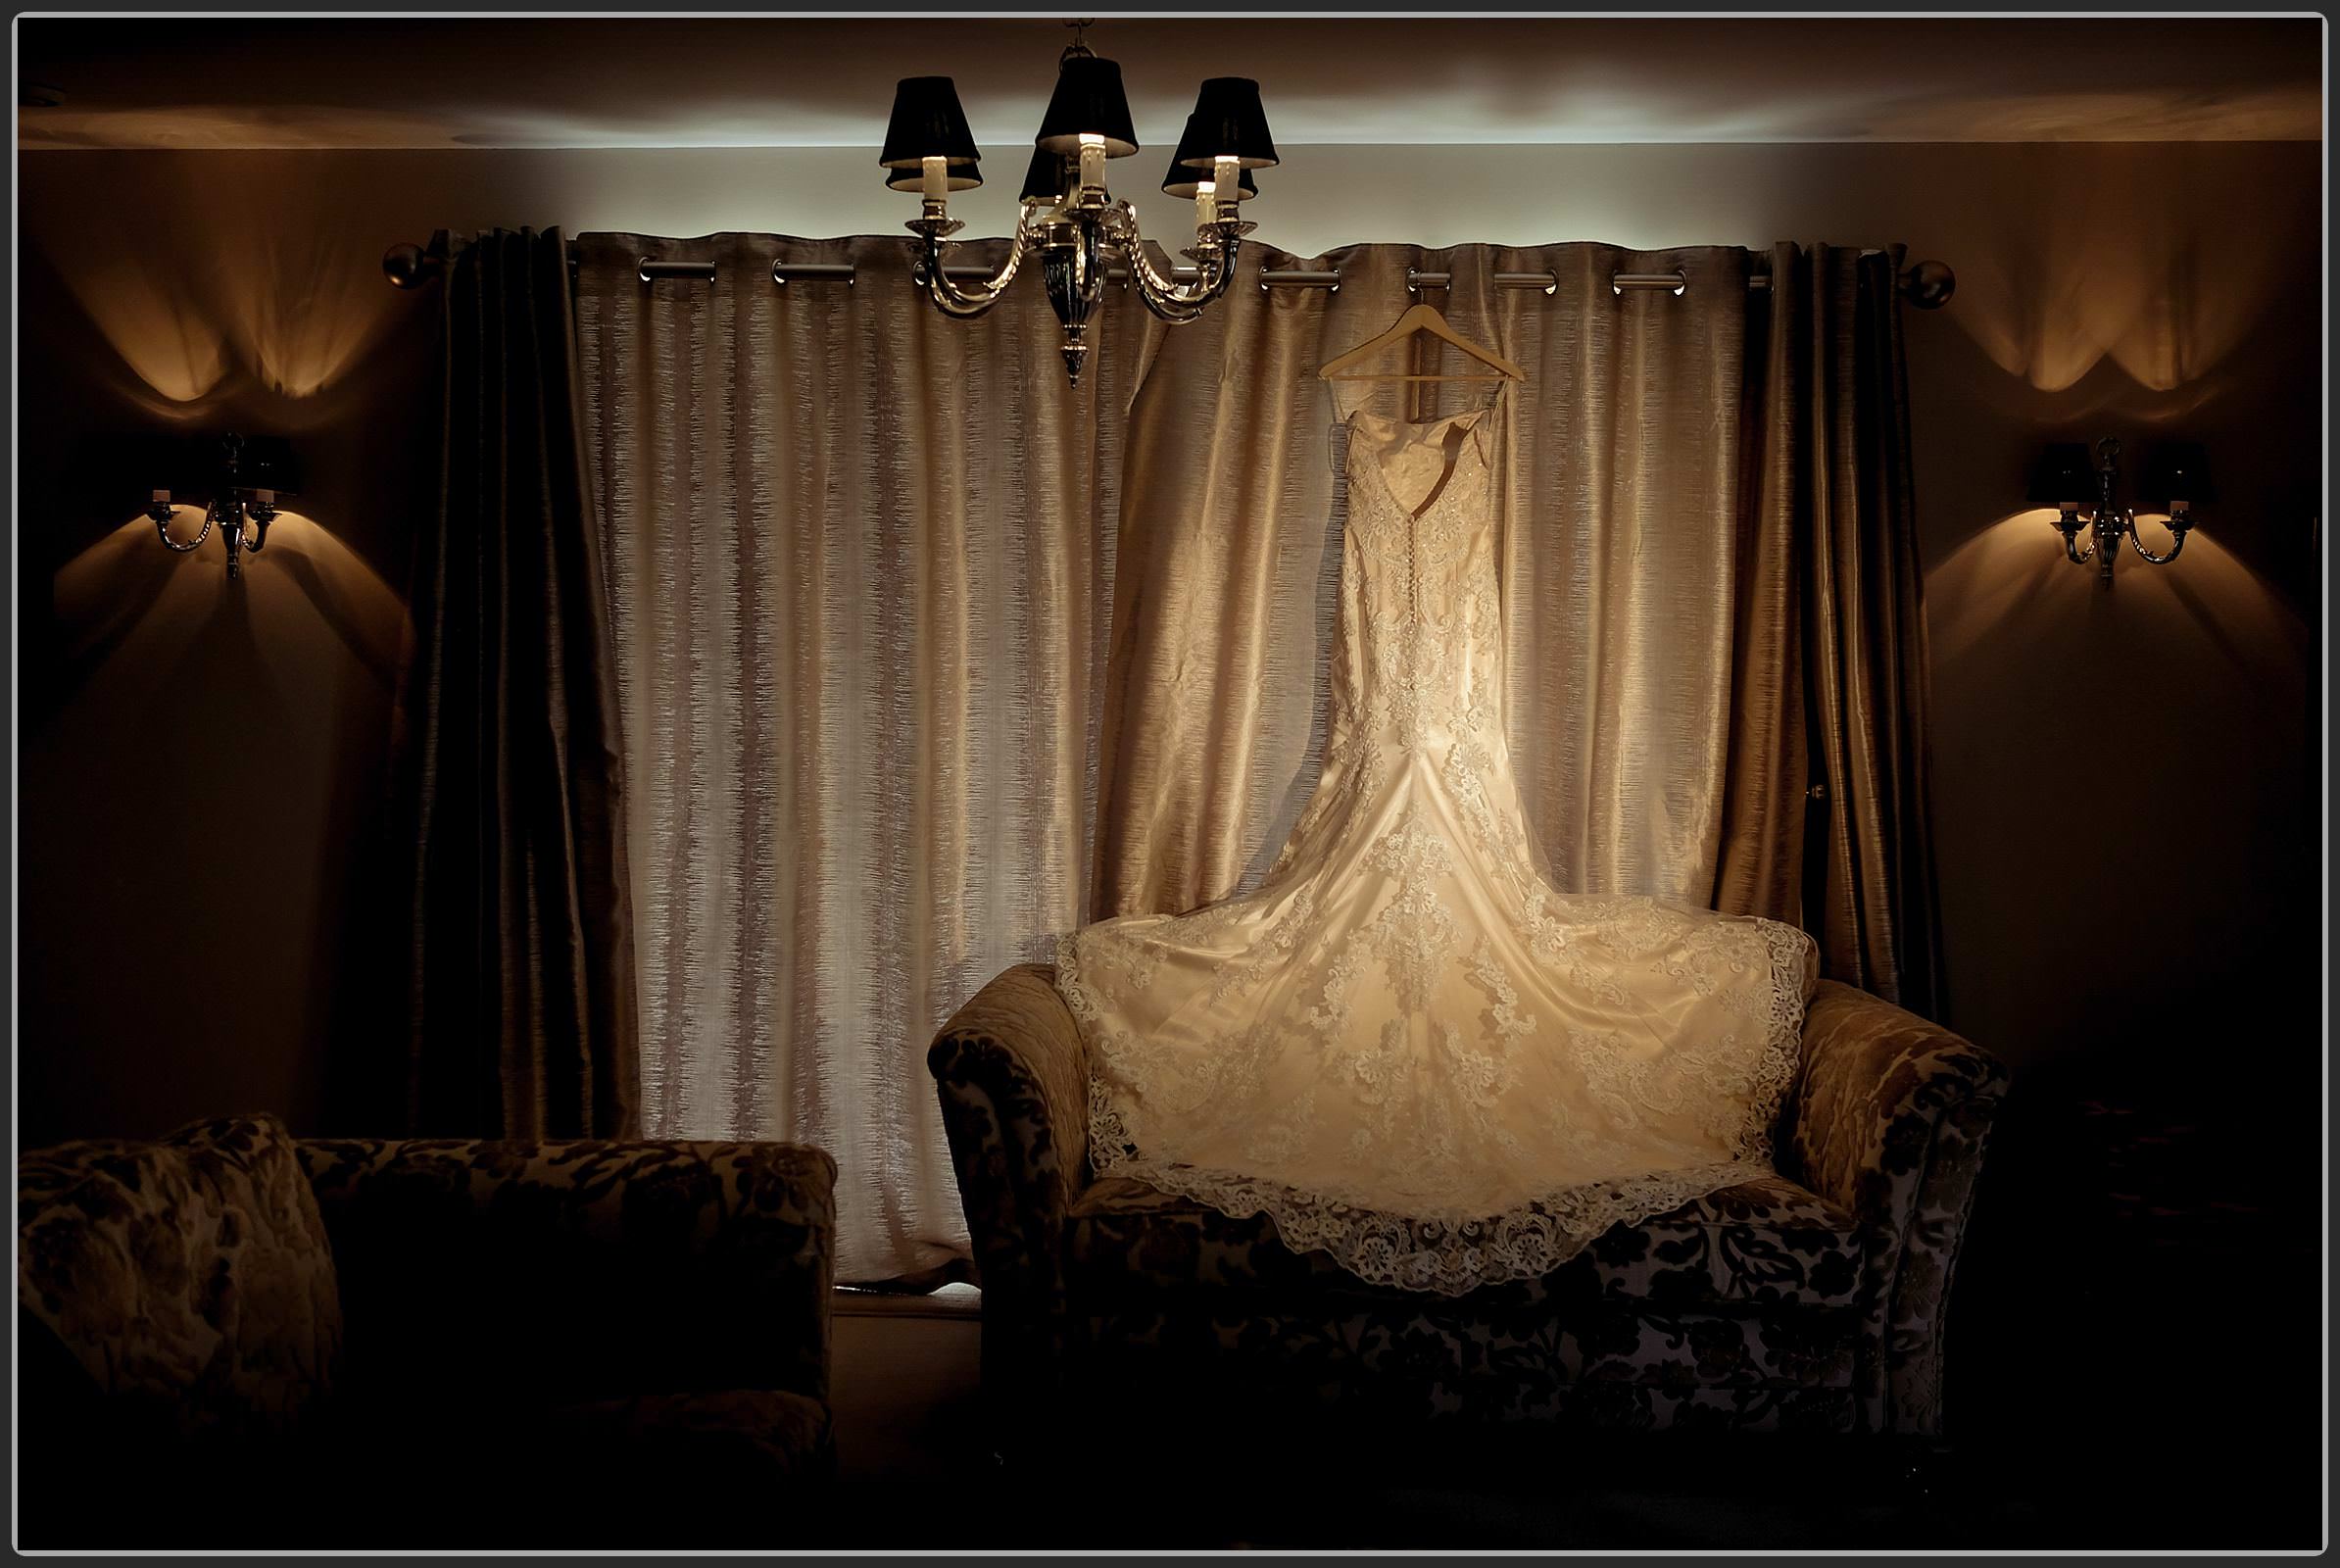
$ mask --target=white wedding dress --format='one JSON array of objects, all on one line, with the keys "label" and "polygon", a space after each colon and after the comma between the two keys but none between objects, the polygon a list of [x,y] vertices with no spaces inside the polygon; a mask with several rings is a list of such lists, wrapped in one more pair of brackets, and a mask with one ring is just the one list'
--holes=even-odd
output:
[{"label": "white wedding dress", "polygon": [[1240,1217],[1265,1212],[1293,1250],[1322,1250],[1366,1282],[1449,1294],[1551,1271],[1615,1223],[1637,1220],[1769,1169],[1770,1128],[1797,1062],[1802,1015],[1815,978],[1811,939],[1791,926],[1643,898],[1568,896],[1549,886],[1529,844],[1505,741],[1502,633],[1486,409],[1419,426],[1349,414],[1349,512],[1328,736],[1319,785],[1258,890],[1188,914],[1114,918],[1061,938],[1057,978],[1090,1054],[1090,1152],[1097,1175],[1130,1177]]}]

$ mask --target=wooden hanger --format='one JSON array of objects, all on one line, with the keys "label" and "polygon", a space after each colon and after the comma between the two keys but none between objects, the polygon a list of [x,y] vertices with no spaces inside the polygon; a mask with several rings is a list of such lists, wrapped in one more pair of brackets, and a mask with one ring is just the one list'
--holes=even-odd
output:
[{"label": "wooden hanger", "polygon": [[[1417,303],[1400,316],[1390,328],[1326,363],[1319,370],[1320,378],[1330,380],[1427,382],[1465,381],[1524,381],[1528,378],[1521,367],[1466,339],[1449,325],[1441,314],[1426,303]],[[1426,332],[1453,346],[1474,361],[1491,368],[1491,373],[1425,374],[1356,370],[1353,367],[1417,332]]]}]

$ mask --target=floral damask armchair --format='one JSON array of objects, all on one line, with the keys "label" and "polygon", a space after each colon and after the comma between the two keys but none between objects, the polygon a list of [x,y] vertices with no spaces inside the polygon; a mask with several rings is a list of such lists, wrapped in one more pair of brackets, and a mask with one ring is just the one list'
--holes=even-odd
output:
[{"label": "floral damask armchair", "polygon": [[1808,1009],[1799,1076],[1783,1109],[1776,1175],[1716,1193],[1635,1226],[1618,1226],[1553,1275],[1448,1298],[1369,1287],[1319,1254],[1286,1250],[1265,1217],[1239,1220],[1124,1179],[1094,1180],[1087,1159],[1088,1077],[1083,1043],[1048,967],[1024,964],[998,976],[945,1024],[929,1052],[982,1277],[984,1387],[1007,1446],[1074,1381],[1192,1400],[1212,1380],[1236,1396],[1410,1419],[1427,1414],[1641,1428],[1711,1427],[1939,1436],[1946,1297],[1992,1120],[2008,1080],[2000,1063],[1968,1042],[1870,994],[1823,981]]}]

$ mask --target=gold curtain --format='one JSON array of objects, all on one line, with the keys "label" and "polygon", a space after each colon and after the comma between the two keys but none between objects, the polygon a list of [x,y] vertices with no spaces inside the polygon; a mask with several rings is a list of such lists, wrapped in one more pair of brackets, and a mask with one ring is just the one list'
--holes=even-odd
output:
[{"label": "gold curtain", "polygon": [[1772,375],[1766,421],[1778,465],[1780,509],[1794,516],[1805,599],[1802,612],[1814,775],[1826,788],[1807,882],[1808,926],[1819,940],[1828,974],[1930,1016],[1941,1016],[1942,971],[1927,780],[1928,665],[1921,564],[1916,550],[1905,349],[1896,287],[1904,250],[1861,251],[1818,245],[1807,256],[1786,244],[1774,249],[1770,320]]},{"label": "gold curtain", "polygon": [[[1339,292],[1236,288],[1203,321],[1163,333],[1131,414],[1100,793],[1096,914],[1188,909],[1256,884],[1307,797],[1320,755],[1344,504],[1323,361],[1384,329],[1408,303],[1407,269],[1451,273],[1450,286],[1428,294],[1461,332],[1520,363],[1531,379],[1504,395],[1500,483],[1513,753],[1535,837],[1563,888],[1649,894],[1798,919],[1804,779],[1791,508],[1765,504],[1763,323],[1750,308],[1748,252],[1721,247],[1646,252],[1572,243],[1539,248],[1358,246],[1306,262],[1272,255],[1261,265],[1339,268]],[[1431,418],[1492,393],[1487,382],[1383,387],[1380,411]],[[1612,290],[1619,272],[1682,272],[1683,293]],[[1552,292],[1497,285],[1500,272],[1550,274]]]},{"label": "gold curtain", "polygon": [[[655,1136],[788,1137],[818,1143],[840,1160],[840,1279],[876,1279],[928,1273],[966,1253],[965,1231],[923,1051],[946,1014],[1000,968],[1047,954],[1051,936],[1077,921],[1086,879],[1125,382],[1135,367],[1125,297],[1110,290],[1084,386],[1069,390],[1043,292],[1025,279],[999,310],[973,322],[946,320],[914,292],[904,237],[811,241],[735,234],[684,241],[601,233],[582,238],[577,302],[587,406],[601,437],[597,457],[629,773],[646,1131]],[[854,265],[854,282],[773,282],[773,261]],[[638,278],[642,257],[715,262],[714,281]]]},{"label": "gold curtain", "polygon": [[[445,396],[438,513],[418,542],[412,604],[415,637],[403,706],[413,725],[399,764],[398,808],[412,856],[404,1126],[425,1135],[526,1138],[629,1137],[637,1132],[639,1081],[625,815],[631,804],[618,737],[617,654],[603,612],[606,566],[591,495],[590,421],[582,416],[564,239],[560,231],[519,229],[459,239],[443,289]],[[379,1103],[360,1068],[360,1103]]]}]

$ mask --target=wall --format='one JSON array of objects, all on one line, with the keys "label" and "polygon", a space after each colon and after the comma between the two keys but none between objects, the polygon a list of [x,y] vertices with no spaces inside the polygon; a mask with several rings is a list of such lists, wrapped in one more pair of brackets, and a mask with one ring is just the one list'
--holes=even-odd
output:
[{"label": "wall", "polygon": [[[2225,1040],[2252,1053],[2251,1090],[2301,1105],[2298,1148],[2313,1154],[2316,1022],[2314,572],[2305,533],[2321,473],[2319,146],[2316,144],[1289,147],[1255,212],[1261,239],[1302,257],[1351,240],[1904,243],[1958,270],[1957,299],[1907,318],[1934,660],[1937,827],[1954,1022],[2035,1075],[2195,1069]],[[19,540],[24,655],[22,1071],[24,1137],[157,1130],[183,1116],[271,1104],[307,1128],[326,1121],[326,1063],[390,1048],[396,997],[379,960],[398,931],[398,883],[375,861],[408,549],[431,503],[434,294],[398,295],[376,270],[387,243],[503,222],[692,234],[737,228],[811,234],[897,230],[907,200],[881,189],[865,149],[349,153],[40,153],[22,156],[24,443]],[[2021,512],[2023,467],[2043,440],[2171,432],[2208,442],[2224,490],[2174,568],[2124,561],[2110,594],[2060,559],[2041,514]],[[316,478],[238,598],[221,592],[219,546],[170,557],[136,516],[149,480],[121,458],[130,435],[238,423],[295,436]],[[1004,229],[1013,189],[993,185],[961,205],[974,233]],[[1140,214],[1166,233],[1184,206],[1153,195]]]}]

